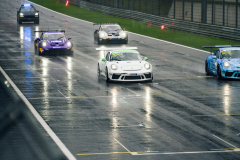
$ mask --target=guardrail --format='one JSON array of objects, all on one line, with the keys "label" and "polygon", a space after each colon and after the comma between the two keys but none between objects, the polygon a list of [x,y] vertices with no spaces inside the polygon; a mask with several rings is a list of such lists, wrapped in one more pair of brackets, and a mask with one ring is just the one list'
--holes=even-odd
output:
[{"label": "guardrail", "polygon": [[0,71],[0,88],[1,92],[0,97],[2,100],[7,98],[6,102],[0,105],[0,111],[1,109],[0,118],[0,144],[1,148],[0,153],[0,159],[19,159],[17,160],[26,159],[35,159],[44,160],[48,159],[55,160],[67,160],[68,158],[53,144],[54,142],[49,141],[49,137],[48,137],[39,123],[30,111],[26,105],[13,88],[9,82],[4,75]]},{"label": "guardrail", "polygon": [[[91,1],[75,0],[69,0],[69,4],[75,5],[88,10],[96,11],[101,13],[115,16],[128,19],[132,19],[140,22],[147,23],[145,24],[150,23],[154,26],[158,26],[165,25],[165,28],[173,29],[176,30],[183,31],[196,34],[213,37],[220,38],[237,41],[240,40],[240,29],[222,26],[206,24],[188,21],[186,21],[175,19],[163,17],[146,13],[130,10],[125,9],[117,8],[91,3]],[[66,2],[65,0],[61,0],[62,2]]]}]

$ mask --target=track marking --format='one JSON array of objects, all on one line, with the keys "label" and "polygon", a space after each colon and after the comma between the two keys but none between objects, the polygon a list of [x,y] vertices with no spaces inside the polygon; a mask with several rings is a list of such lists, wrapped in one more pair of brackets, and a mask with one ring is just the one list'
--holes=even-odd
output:
[{"label": "track marking", "polygon": [[139,151],[137,152],[113,152],[99,153],[90,153],[76,154],[79,155],[100,155],[113,154],[125,154],[134,153],[132,154],[137,153],[146,153],[147,152],[147,153],[151,152],[149,153],[154,152],[160,152],[158,151]]},{"label": "track marking", "polygon": [[212,134],[213,136],[222,141],[235,148],[237,148],[237,147],[224,140],[220,138],[215,135]]},{"label": "track marking", "polygon": [[69,97],[65,96],[63,93],[58,90],[58,92],[66,98],[71,98]]},{"label": "track marking", "polygon": [[[45,68],[32,68],[29,64],[30,68],[30,69],[29,68],[23,69],[3,69],[5,70],[40,70],[47,69]],[[55,70],[60,69],[58,70],[62,69],[64,70],[67,69],[69,68],[47,68],[49,70]],[[77,69],[90,68],[86,66],[87,67],[74,67],[70,69]]]},{"label": "track marking", "polygon": [[132,89],[126,88],[128,90],[133,93],[137,96],[142,96],[140,95],[134,91],[130,90]]},{"label": "track marking", "polygon": [[137,152],[132,153],[130,150],[129,150],[122,144],[115,138],[114,139],[115,141],[121,145],[124,149],[128,151],[128,153],[131,153],[132,155]]},{"label": "track marking", "polygon": [[35,109],[27,99],[9,77],[2,68],[0,65],[0,70],[1,72],[14,89],[21,98],[26,105],[34,116],[45,130],[53,140],[66,157],[70,160],[76,160],[76,159],[72,154],[66,147],[58,137],[47,124]]},{"label": "track marking", "polygon": [[239,150],[240,148],[224,148],[220,149],[210,149],[215,151],[216,150]]},{"label": "track marking", "polygon": [[[133,34],[147,38],[163,42],[179,46],[194,50],[200,51],[206,53],[208,53],[209,55],[210,52],[194,48],[183,45],[182,45],[175,43],[159,39],[143,35],[127,31],[128,32],[132,34]],[[79,20],[84,22],[93,24],[93,22],[88,21],[80,19],[70,16],[69,16],[65,14],[63,14],[59,12],[54,11],[48,8],[44,7],[40,5],[30,1],[32,3],[46,9],[59,14],[69,17],[74,19]]]},{"label": "track marking", "polygon": [[136,154],[134,155],[170,155],[185,154],[196,154],[211,153],[217,153],[232,152],[239,152],[240,150],[225,150],[221,151],[200,151],[186,152],[172,152],[158,153],[150,153]]},{"label": "track marking", "polygon": [[224,115],[229,116],[239,116],[240,114],[216,114],[212,115],[191,115],[194,116],[226,116]]}]

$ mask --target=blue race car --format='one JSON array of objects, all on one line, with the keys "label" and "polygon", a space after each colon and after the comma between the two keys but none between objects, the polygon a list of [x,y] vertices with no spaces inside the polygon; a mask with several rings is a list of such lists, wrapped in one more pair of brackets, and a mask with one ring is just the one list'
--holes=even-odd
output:
[{"label": "blue race car", "polygon": [[218,45],[216,46],[201,46],[204,48],[218,48],[216,51],[206,58],[205,65],[205,71],[206,75],[216,75],[218,79],[228,78],[235,79],[240,79],[240,45]]},{"label": "blue race car", "polygon": [[44,55],[48,54],[51,55],[55,55],[64,54],[73,55],[74,49],[72,42],[69,40],[71,39],[70,37],[66,38],[64,34],[66,32],[63,30],[59,30],[61,31],[56,30],[54,31],[34,31],[37,32],[42,32],[40,38],[36,38],[34,43],[35,45],[35,49],[38,53],[40,55]]}]

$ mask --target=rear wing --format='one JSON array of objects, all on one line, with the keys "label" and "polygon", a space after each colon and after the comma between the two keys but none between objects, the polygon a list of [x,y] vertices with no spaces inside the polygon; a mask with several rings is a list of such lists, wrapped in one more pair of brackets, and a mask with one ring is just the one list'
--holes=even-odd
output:
[{"label": "rear wing", "polygon": [[36,32],[64,32],[65,34],[65,30],[52,30],[44,31],[40,30],[42,31],[33,31]]},{"label": "rear wing", "polygon": [[120,25],[120,23],[93,23],[93,27],[95,25],[103,25],[112,24],[116,24]]},{"label": "rear wing", "polygon": [[121,47],[117,48],[96,48],[96,50],[102,51],[106,51],[119,50],[135,50],[133,49],[137,50],[139,48],[135,47],[125,47],[119,48]]},{"label": "rear wing", "polygon": [[211,45],[207,46],[202,46],[203,50],[205,48],[221,48],[234,47],[240,47],[240,45],[216,45],[210,46]]}]

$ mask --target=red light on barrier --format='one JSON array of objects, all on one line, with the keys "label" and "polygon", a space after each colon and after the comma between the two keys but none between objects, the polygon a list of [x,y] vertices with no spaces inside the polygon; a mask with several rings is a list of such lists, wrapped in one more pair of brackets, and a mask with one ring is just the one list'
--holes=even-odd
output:
[{"label": "red light on barrier", "polygon": [[162,31],[165,27],[164,25],[161,25],[161,26]]},{"label": "red light on barrier", "polygon": [[69,0],[67,0],[65,6],[68,6],[69,2]]},{"label": "red light on barrier", "polygon": [[174,22],[172,22],[172,25],[174,25]]}]

